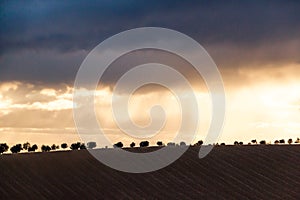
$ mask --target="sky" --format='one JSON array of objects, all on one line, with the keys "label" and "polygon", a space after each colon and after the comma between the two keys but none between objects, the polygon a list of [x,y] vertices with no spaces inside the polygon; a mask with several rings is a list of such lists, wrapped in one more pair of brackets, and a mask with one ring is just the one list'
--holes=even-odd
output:
[{"label": "sky", "polygon": [[[254,139],[272,142],[276,139],[300,138],[300,36],[300,2],[290,0],[258,1],[179,1],[175,0],[155,1],[27,1],[13,1],[1,1],[0,8],[0,142],[6,142],[10,144],[21,143],[28,141],[32,143],[47,144],[66,142],[70,143],[79,140],[72,113],[74,82],[79,67],[91,50],[104,40],[120,32],[139,27],[160,27],[172,29],[183,33],[194,39],[204,47],[216,64],[222,76],[226,95],[226,118],[219,142],[232,143],[236,140],[247,143]],[[152,138],[145,138],[155,144],[158,139],[166,142],[171,141],[180,123],[180,110],[171,93],[164,88],[153,86],[135,92],[129,106],[129,113],[136,124],[144,126],[151,122],[147,109],[156,103],[163,106],[168,119],[160,133]],[[122,68],[114,67],[103,80],[105,86],[96,91],[96,107],[97,117],[112,142],[123,141],[127,146],[132,141],[140,141],[135,138],[130,138],[120,131],[114,122],[110,102],[115,75],[122,72]],[[211,114],[209,94],[201,77],[192,77],[201,114],[200,125],[195,140],[204,139],[210,122]],[[183,63],[173,61],[174,65],[178,64],[177,69],[187,74],[193,74],[190,68]],[[163,119],[153,118],[154,123]],[[121,65],[128,61],[118,61]],[[97,144],[101,146],[110,144]]]}]

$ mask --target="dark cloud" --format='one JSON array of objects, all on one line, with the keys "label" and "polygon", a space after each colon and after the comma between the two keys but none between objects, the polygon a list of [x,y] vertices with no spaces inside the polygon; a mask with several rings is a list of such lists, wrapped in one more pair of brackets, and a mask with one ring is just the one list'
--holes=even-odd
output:
[{"label": "dark cloud", "polygon": [[[0,81],[14,80],[47,82],[52,83],[62,82],[71,83],[82,61],[89,51],[106,38],[122,31],[137,27],[150,26],[166,27],[180,31],[194,38],[204,46],[216,61],[219,67],[223,68],[229,66],[233,68],[248,62],[270,62],[274,59],[279,62],[299,62],[299,47],[293,47],[292,43],[299,44],[300,26],[300,1],[294,1],[217,1],[176,1],[172,0],[162,1],[124,1],[120,2],[110,1],[82,1],[65,2],[57,1],[28,1],[24,2],[14,1],[2,1],[0,11]],[[288,50],[279,48],[289,43]]]},{"label": "dark cloud", "polygon": [[299,1],[251,1],[247,2],[231,1],[224,2],[212,1],[125,1],[118,3],[107,1],[90,2],[82,1],[63,3],[50,1],[41,3],[37,1],[23,2],[9,1],[2,4],[1,27],[1,50],[25,48],[53,48],[62,50],[85,49],[90,49],[104,39],[123,30],[129,29],[142,26],[159,26],[176,29],[185,33],[197,39],[201,42],[215,42],[230,41],[235,43],[239,42],[251,44],[255,41],[272,39],[279,40],[299,36],[299,27],[300,15],[298,11],[300,5]]},{"label": "dark cloud", "polygon": [[37,84],[37,85],[42,84],[42,85],[49,84],[56,85],[61,83],[72,84],[75,78],[78,68],[88,52],[83,51],[69,52],[62,53],[62,52],[42,50],[31,50],[23,51],[25,50],[16,52],[3,55],[0,60],[0,80],[3,82],[7,81],[14,80],[25,82],[29,82]]},{"label": "dark cloud", "polygon": [[[133,69],[134,67],[149,63],[158,63],[166,66],[170,66],[174,69],[178,71],[187,80],[189,80],[190,84],[198,88],[204,87],[204,82],[202,78],[195,68],[186,60],[179,56],[166,51],[153,49],[145,49],[133,51],[121,56],[113,62],[111,64],[102,75],[101,82],[104,86],[109,86],[114,87],[120,78],[128,71]],[[143,77],[150,77],[151,80],[164,80],[168,83],[170,88],[174,88],[176,86],[183,90],[188,89],[183,86],[176,84],[180,81],[177,80],[178,77],[174,78],[172,75],[164,73],[159,74],[155,73],[149,73],[145,74],[141,74],[137,79],[146,79]],[[126,78],[124,84],[120,86],[120,93],[127,91],[128,93],[128,87],[133,88],[129,86],[134,86],[136,81],[134,76],[130,79]],[[149,85],[150,92],[153,85]],[[149,92],[149,90],[144,90],[144,92],[147,91]],[[160,89],[165,89],[164,87]],[[169,77],[166,75],[170,75]]]}]

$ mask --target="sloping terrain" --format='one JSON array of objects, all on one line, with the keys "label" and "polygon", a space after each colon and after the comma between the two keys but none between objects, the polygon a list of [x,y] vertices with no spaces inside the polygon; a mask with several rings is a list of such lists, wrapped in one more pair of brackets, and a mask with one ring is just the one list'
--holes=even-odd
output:
[{"label": "sloping terrain", "polygon": [[225,146],[215,147],[209,155],[202,159],[198,159],[198,153],[199,147],[192,147],[178,160],[166,168],[154,172],[142,174],[132,174],[116,171],[102,164],[95,159],[85,150],[78,151],[8,155],[0,155],[0,199],[102,199],[198,199],[202,198],[209,199],[300,199],[300,145],[246,145],[244,146]]}]

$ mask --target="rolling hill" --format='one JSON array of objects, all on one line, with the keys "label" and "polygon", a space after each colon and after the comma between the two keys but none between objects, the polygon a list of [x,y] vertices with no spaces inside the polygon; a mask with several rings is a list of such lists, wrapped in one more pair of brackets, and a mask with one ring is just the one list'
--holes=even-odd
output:
[{"label": "rolling hill", "polygon": [[167,167],[157,171],[143,174],[132,174],[117,171],[106,166],[99,162],[89,154],[87,150],[43,153],[29,153],[10,155],[0,155],[0,199],[300,199],[300,145],[245,145],[243,146],[223,146],[215,147],[209,155],[202,159],[198,158],[199,147],[192,147],[179,159]]}]

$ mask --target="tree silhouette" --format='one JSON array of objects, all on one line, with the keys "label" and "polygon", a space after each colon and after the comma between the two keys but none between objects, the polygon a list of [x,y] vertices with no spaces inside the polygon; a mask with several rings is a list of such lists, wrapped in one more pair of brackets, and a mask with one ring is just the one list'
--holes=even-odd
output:
[{"label": "tree silhouette", "polygon": [[177,145],[173,142],[169,142],[168,144],[167,142],[167,146],[173,146]]},{"label": "tree silhouette", "polygon": [[278,145],[276,144],[279,144],[279,142],[280,141],[276,140],[275,139],[274,144]]},{"label": "tree silhouette", "polygon": [[181,143],[180,141],[180,146],[186,146],[186,144],[183,140]]},{"label": "tree silhouette", "polygon": [[300,139],[298,137],[297,140],[296,139],[295,143],[300,143]]},{"label": "tree silhouette", "polygon": [[80,148],[81,144],[82,143],[78,142],[76,143],[72,143],[70,147],[70,149],[74,150],[78,150]]},{"label": "tree silhouette", "polygon": [[133,141],[130,145],[131,148],[135,147],[135,143]]},{"label": "tree silhouette", "polygon": [[97,147],[96,142],[88,142],[87,144],[87,148],[90,149],[92,149],[96,147],[96,145]]},{"label": "tree silhouette", "polygon": [[115,144],[112,146],[115,148],[122,148],[123,147],[123,143],[121,142],[119,142]]},{"label": "tree silhouette", "polygon": [[54,144],[51,146],[51,150],[55,150],[59,148],[56,147],[60,147]]},{"label": "tree silhouette", "polygon": [[234,145],[239,145],[239,143],[240,142],[236,141],[235,140]]},{"label": "tree silhouette", "polygon": [[65,149],[69,146],[65,143],[63,143],[62,145],[61,143],[61,148]]},{"label": "tree silhouette", "polygon": [[203,141],[201,140],[200,140],[195,144],[198,146],[199,146],[203,145]]},{"label": "tree silhouette", "polygon": [[28,148],[28,152],[35,152],[38,148],[39,147],[35,144],[33,145],[31,145],[33,146]]},{"label": "tree silhouette", "polygon": [[286,140],[282,139],[278,141],[280,142],[278,143],[284,144],[286,142],[284,141]]},{"label": "tree silhouette", "polygon": [[22,149],[23,151],[22,144],[16,144],[16,145],[10,148],[10,151],[13,153],[19,153]]},{"label": "tree silhouette", "polygon": [[225,143],[222,143],[219,145],[224,146],[225,146]]},{"label": "tree silhouette", "polygon": [[239,142],[239,145],[243,145],[243,142]]},{"label": "tree silhouette", "polygon": [[288,144],[290,144],[294,141],[291,139],[290,139],[288,140]]},{"label": "tree silhouette", "polygon": [[265,145],[267,143],[265,142],[267,141],[264,140],[260,141],[261,146],[262,145]]},{"label": "tree silhouette", "polygon": [[141,142],[140,143],[140,147],[148,147],[149,146],[149,142],[147,141],[143,141]]},{"label": "tree silhouette", "polygon": [[29,142],[27,142],[23,144],[23,149],[26,150],[27,150],[31,147]]},{"label": "tree silhouette", "polygon": [[49,152],[51,149],[51,147],[47,145],[42,145],[41,149],[43,153],[44,152]]},{"label": "tree silhouette", "polygon": [[163,146],[163,142],[162,141],[158,141],[157,144],[159,146]]},{"label": "tree silhouette", "polygon": [[254,144],[257,144],[257,140],[255,139],[250,141]]},{"label": "tree silhouette", "polygon": [[4,153],[4,152],[8,151],[9,147],[6,143],[1,143],[0,146],[0,154]]},{"label": "tree silhouette", "polygon": [[80,150],[87,149],[84,143],[81,143],[80,147],[79,148]]}]

